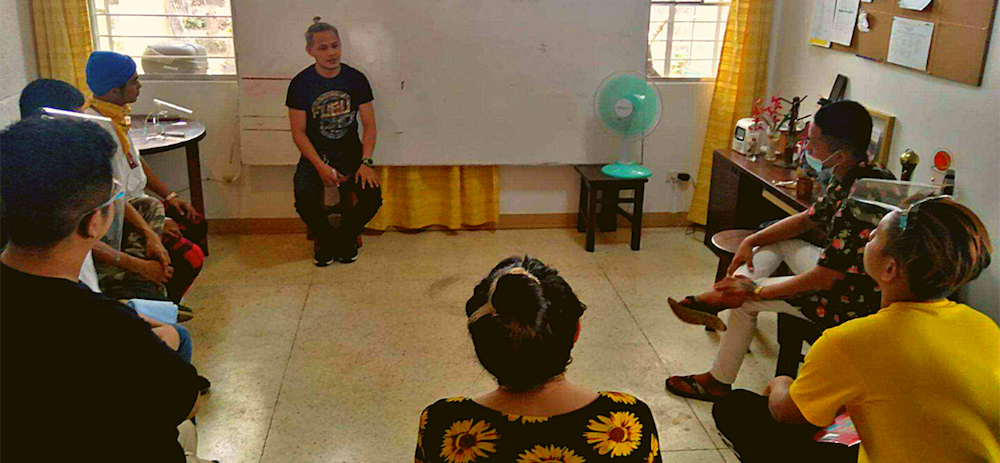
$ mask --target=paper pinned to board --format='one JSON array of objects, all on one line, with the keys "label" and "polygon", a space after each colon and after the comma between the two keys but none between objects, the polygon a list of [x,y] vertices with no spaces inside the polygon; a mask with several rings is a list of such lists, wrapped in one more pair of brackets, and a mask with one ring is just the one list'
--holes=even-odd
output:
[{"label": "paper pinned to board", "polygon": [[890,39],[887,61],[892,63],[926,72],[934,28],[934,23],[898,17],[894,17]]},{"label": "paper pinned to board", "polygon": [[831,43],[828,38],[830,34],[829,30],[832,26],[833,18],[835,11],[836,4],[835,0],[815,0],[810,26],[808,43],[812,45],[827,48],[831,48]]},{"label": "paper pinned to board", "polygon": [[899,0],[898,4],[900,8],[914,10],[918,11],[922,11],[928,6],[929,6],[932,0]]},{"label": "paper pinned to board", "polygon": [[832,26],[830,29],[830,36],[825,38],[831,42],[846,46],[851,45],[860,9],[860,0],[836,0]]}]

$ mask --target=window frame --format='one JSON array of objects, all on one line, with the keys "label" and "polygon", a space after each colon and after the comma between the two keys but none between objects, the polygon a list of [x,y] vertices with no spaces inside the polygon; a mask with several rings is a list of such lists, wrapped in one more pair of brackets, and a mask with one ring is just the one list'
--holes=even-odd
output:
[{"label": "window frame", "polygon": [[[665,42],[667,47],[664,56],[669,58],[673,45],[674,17],[677,5],[704,5],[731,6],[732,1],[724,0],[713,1],[709,0],[650,0],[650,9],[657,4],[670,6],[668,18],[665,22],[666,29],[664,32],[668,38]],[[682,77],[654,76],[646,75],[647,79],[660,83],[706,83],[715,82],[718,74],[718,65],[715,76],[709,77]],[[718,16],[716,22],[716,37],[719,33],[719,27],[727,28],[728,17],[724,20]],[[724,33],[723,40],[712,41],[716,44],[715,54],[721,57],[721,48],[724,41]],[[652,21],[647,21],[647,37],[646,44],[648,49],[650,42],[648,38],[649,30]],[[670,60],[665,58],[666,68],[669,73]],[[683,42],[707,42],[709,41],[681,41]],[[646,61],[653,61],[651,55]]]},{"label": "window frame", "polygon": [[[234,40],[234,50],[232,56],[214,55],[207,55],[211,59],[233,59],[236,63],[235,46],[235,34],[224,36],[189,36],[185,37],[171,36],[145,36],[100,34],[98,20],[108,21],[107,26],[108,31],[111,32],[110,17],[160,17],[167,18],[171,17],[188,18],[192,17],[203,18],[228,18],[233,21],[232,8],[230,10],[230,15],[190,15],[171,13],[121,13],[99,12],[96,4],[97,0],[87,0],[90,19],[91,37],[93,50],[101,50],[99,44],[102,39],[111,39],[115,37],[132,38],[170,38],[174,39],[193,38],[225,38]],[[237,81],[239,77],[238,64],[233,74],[161,74],[145,73],[140,75],[141,80],[156,81]],[[134,59],[141,59],[141,56],[129,55]]]}]

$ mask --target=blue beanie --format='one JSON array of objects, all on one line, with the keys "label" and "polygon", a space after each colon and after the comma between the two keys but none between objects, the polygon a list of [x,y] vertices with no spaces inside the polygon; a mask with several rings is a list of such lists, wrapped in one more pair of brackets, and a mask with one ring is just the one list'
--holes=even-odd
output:
[{"label": "blue beanie", "polygon": [[102,96],[112,89],[122,86],[136,73],[136,64],[132,58],[123,54],[107,51],[93,51],[89,57],[86,68],[87,83],[95,96]]}]

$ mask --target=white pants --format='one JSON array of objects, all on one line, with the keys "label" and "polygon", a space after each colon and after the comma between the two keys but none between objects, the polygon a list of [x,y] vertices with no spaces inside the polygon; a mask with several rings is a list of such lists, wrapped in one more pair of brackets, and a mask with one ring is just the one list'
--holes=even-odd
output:
[{"label": "white pants", "polygon": [[[726,331],[722,333],[720,349],[710,372],[715,379],[726,384],[733,384],[751,343],[759,312],[766,311],[784,313],[805,319],[800,310],[783,301],[771,301],[761,302],[751,301],[738,308],[730,310]],[[793,273],[797,275],[807,272],[817,265],[823,249],[799,239],[793,239],[757,248],[753,257],[754,271],[750,271],[746,265],[740,267],[734,274],[748,277],[760,285],[772,285],[793,278],[791,277],[771,277],[782,263],[786,263]]]},{"label": "white pants", "polygon": [[188,463],[208,463],[209,461],[200,458],[196,456],[197,452],[198,442],[197,430],[193,423],[189,420],[185,420],[182,424],[177,427],[178,431],[178,442],[182,445]]}]

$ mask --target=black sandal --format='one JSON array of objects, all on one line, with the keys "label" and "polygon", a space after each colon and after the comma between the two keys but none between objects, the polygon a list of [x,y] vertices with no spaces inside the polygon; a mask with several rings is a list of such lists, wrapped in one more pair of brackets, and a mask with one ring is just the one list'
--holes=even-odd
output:
[{"label": "black sandal", "polygon": [[727,331],[727,326],[717,315],[718,311],[708,307],[702,303],[698,302],[693,296],[689,296],[680,302],[668,297],[668,303],[675,314],[680,320],[686,323],[698,325],[703,325],[716,331]]},{"label": "black sandal", "polygon": [[[701,384],[697,382],[693,375],[687,376],[673,376],[666,379],[666,389],[670,392],[681,397],[699,400],[714,402],[723,396],[721,395],[715,395],[708,392]],[[676,378],[689,386],[695,392],[690,392],[674,387],[669,380]]]}]

